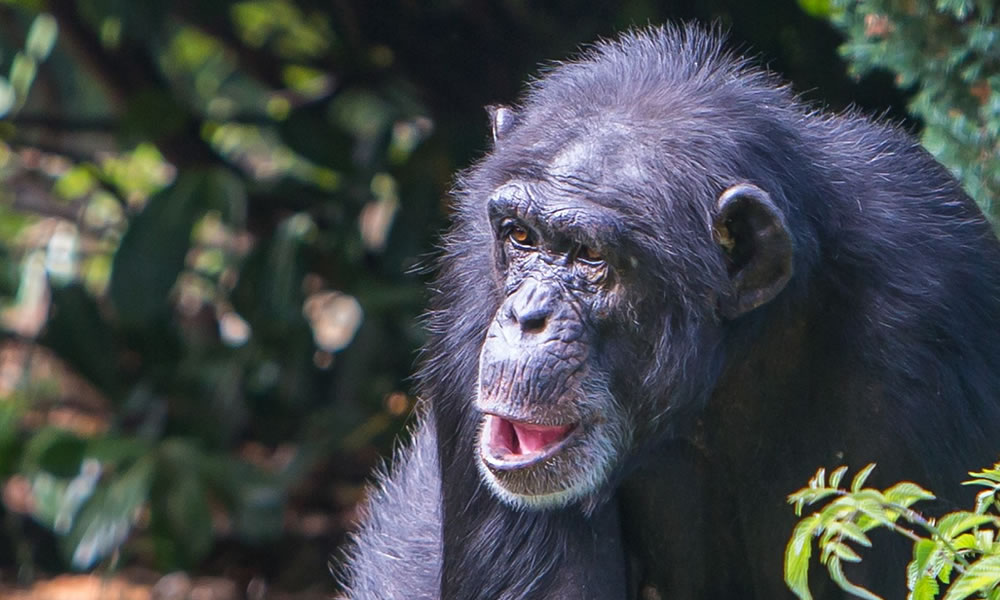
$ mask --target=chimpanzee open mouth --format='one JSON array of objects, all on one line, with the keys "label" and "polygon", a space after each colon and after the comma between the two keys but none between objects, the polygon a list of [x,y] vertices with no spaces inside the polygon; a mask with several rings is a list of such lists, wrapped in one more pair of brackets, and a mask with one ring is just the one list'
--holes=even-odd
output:
[{"label": "chimpanzee open mouth", "polygon": [[483,425],[483,440],[482,458],[493,469],[510,471],[525,468],[545,461],[558,453],[574,436],[578,429],[576,424],[556,425],[542,425],[522,422],[491,414],[486,414]]}]

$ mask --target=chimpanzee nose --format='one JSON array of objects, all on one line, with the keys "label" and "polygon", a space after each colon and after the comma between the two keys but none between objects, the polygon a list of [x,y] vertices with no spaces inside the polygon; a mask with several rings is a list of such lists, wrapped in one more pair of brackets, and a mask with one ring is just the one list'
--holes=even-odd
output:
[{"label": "chimpanzee nose", "polygon": [[542,333],[547,327],[553,314],[555,303],[555,298],[553,292],[549,287],[534,280],[528,280],[508,298],[507,309],[507,314],[510,319],[510,324],[518,327],[522,335]]},{"label": "chimpanzee nose", "polygon": [[551,309],[547,306],[542,307],[536,307],[515,317],[521,329],[522,333],[529,334],[543,332],[551,315]]}]

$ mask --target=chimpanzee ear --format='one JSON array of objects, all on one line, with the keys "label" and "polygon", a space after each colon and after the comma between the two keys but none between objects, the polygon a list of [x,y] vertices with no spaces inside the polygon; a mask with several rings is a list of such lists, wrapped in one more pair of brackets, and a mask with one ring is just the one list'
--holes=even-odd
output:
[{"label": "chimpanzee ear", "polygon": [[516,121],[516,116],[513,110],[509,107],[501,105],[490,105],[486,107],[489,116],[494,144],[498,144],[501,140],[513,127]]},{"label": "chimpanzee ear", "polygon": [[723,294],[719,301],[719,309],[723,317],[730,319],[738,317],[772,300],[785,286],[793,274],[794,245],[783,214],[765,191],[751,184],[739,184],[726,189],[716,202],[712,225],[714,238],[724,251],[732,284],[729,295]]}]

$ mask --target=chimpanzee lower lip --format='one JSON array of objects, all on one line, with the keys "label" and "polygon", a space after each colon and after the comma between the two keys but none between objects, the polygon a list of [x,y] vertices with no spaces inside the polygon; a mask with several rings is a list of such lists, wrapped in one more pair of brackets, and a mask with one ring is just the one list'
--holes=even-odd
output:
[{"label": "chimpanzee lower lip", "polygon": [[[544,462],[559,453],[576,435],[580,429],[577,424],[550,426],[543,426],[522,422],[492,414],[486,414],[484,418],[480,452],[485,463],[492,469],[507,471],[522,469]],[[553,441],[545,443],[541,448],[526,451],[522,448],[509,448],[509,442],[504,441],[504,429],[508,436],[513,436],[513,443],[517,446],[517,429],[527,432],[540,432],[540,437],[552,437]]]}]

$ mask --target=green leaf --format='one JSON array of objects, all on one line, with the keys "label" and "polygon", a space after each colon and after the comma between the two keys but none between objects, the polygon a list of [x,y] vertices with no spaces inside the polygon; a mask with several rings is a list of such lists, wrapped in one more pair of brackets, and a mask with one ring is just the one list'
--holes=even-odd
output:
[{"label": "green leaf", "polygon": [[42,344],[51,349],[92,384],[113,399],[118,395],[120,383],[118,369],[119,359],[113,330],[95,301],[80,284],[52,288],[52,312],[41,340]]},{"label": "green leaf", "polygon": [[843,543],[833,544],[833,552],[840,560],[848,562],[860,562],[861,558],[851,547]]},{"label": "green leaf", "polygon": [[284,504],[286,500],[285,488],[288,482],[281,477],[261,470],[247,463],[224,456],[205,455],[199,464],[204,482],[211,486],[215,496],[223,500],[230,512],[235,534],[244,539],[259,542],[275,539],[283,530]]},{"label": "green leaf", "polygon": [[[100,463],[93,459],[80,459],[75,448],[67,449],[64,444],[56,443],[46,448],[45,453],[50,453],[55,448],[68,452],[69,456],[62,459],[79,465],[73,474],[62,476],[54,475],[52,471],[30,467],[26,469],[30,474],[33,501],[32,517],[58,534],[64,534],[69,531],[80,507],[93,493],[102,471]],[[32,448],[29,454],[35,454],[38,449]],[[26,467],[35,461],[27,460]]]},{"label": "green leaf", "polygon": [[171,438],[162,442],[159,454],[161,461],[154,486],[153,503],[154,529],[158,529],[170,539],[183,542],[171,549],[173,561],[179,561],[183,566],[190,567],[195,565],[206,556],[211,549],[213,540],[212,519],[208,499],[208,482],[202,467],[207,458],[193,440],[178,438]]},{"label": "green leaf", "polygon": [[142,212],[133,218],[114,258],[109,293],[121,319],[130,325],[144,325],[148,320],[167,314],[170,292],[184,267],[191,240],[191,231],[198,218],[211,208],[226,206],[235,201],[233,196],[243,196],[243,185],[229,172],[220,168],[182,173],[174,184],[151,198]]},{"label": "green leaf", "polygon": [[858,492],[862,487],[874,469],[876,465],[875,463],[871,463],[865,467],[852,479],[851,492]]},{"label": "green leaf", "polygon": [[124,542],[139,515],[139,510],[147,500],[156,460],[148,455],[137,461],[126,471],[107,485],[99,488],[81,510],[70,533],[63,541],[63,548],[69,557],[73,567],[81,570],[90,568],[98,561],[112,552]]},{"label": "green leaf", "polygon": [[45,471],[57,477],[72,477],[77,474],[84,455],[85,443],[77,436],[65,430],[53,427],[49,427],[40,430],[32,436],[26,445],[22,462],[22,471]]},{"label": "green leaf", "polygon": [[789,588],[802,600],[812,600],[808,584],[808,572],[812,549],[812,541],[822,524],[819,514],[813,514],[798,523],[786,548],[784,566],[784,579]]},{"label": "green leaf", "polygon": [[871,541],[858,524],[851,521],[843,521],[837,523],[837,533],[843,537],[855,542],[864,547],[872,547]]},{"label": "green leaf", "polygon": [[974,594],[981,593],[985,594],[1000,582],[1000,555],[994,555],[983,557],[971,565],[954,581],[943,600],[958,600],[966,598]]},{"label": "green leaf", "polygon": [[829,487],[826,484],[826,468],[820,468],[816,473],[813,478],[810,482],[810,487],[823,488]]},{"label": "green leaf", "polygon": [[805,504],[815,504],[829,497],[838,493],[838,490],[830,488],[819,489],[805,488],[792,494],[788,498],[789,503],[795,504],[796,516],[801,515],[801,511]]},{"label": "green leaf", "polygon": [[41,13],[34,19],[26,37],[25,48],[26,52],[33,57],[36,61],[40,62],[47,58],[55,44],[58,32],[58,26],[54,17],[47,13]]},{"label": "green leaf", "polygon": [[942,556],[940,561],[941,563],[940,569],[937,574],[937,578],[946,585],[949,583],[952,571],[955,563],[947,560]]},{"label": "green leaf", "polygon": [[843,572],[840,560],[835,557],[828,562],[828,570],[833,581],[843,590],[853,595],[866,600],[883,600],[881,597],[864,588],[852,583],[848,580]]},{"label": "green leaf", "polygon": [[910,600],[934,600],[937,596],[940,590],[939,585],[936,578],[926,576],[918,579],[912,589]]},{"label": "green leaf", "polygon": [[980,478],[985,481],[974,480],[964,482],[965,485],[976,484],[985,485],[989,486],[993,484],[1000,484],[1000,463],[992,468],[977,472],[970,472],[969,475],[976,478]]},{"label": "green leaf", "polygon": [[827,18],[832,14],[833,8],[831,0],[798,0],[799,5],[805,13],[813,17],[820,18]]},{"label": "green leaf", "polygon": [[980,492],[976,495],[975,512],[978,514],[985,514],[994,504],[996,500],[996,489],[987,489]]},{"label": "green leaf", "polygon": [[21,431],[19,431],[23,417],[29,407],[29,402],[17,394],[9,394],[0,405],[0,478],[5,479],[15,473],[22,458],[23,444]]},{"label": "green leaf", "polygon": [[938,521],[937,528],[941,535],[948,539],[954,538],[960,534],[977,527],[990,523],[995,523],[997,519],[988,515],[983,515],[965,511],[956,511],[945,516]]},{"label": "green leaf", "polygon": [[85,454],[86,458],[94,458],[111,469],[117,468],[119,465],[130,464],[153,451],[153,448],[149,441],[137,436],[130,435],[123,437],[99,437],[86,440]]},{"label": "green leaf", "polygon": [[976,548],[985,553],[1000,553],[1000,548],[995,547],[995,531],[991,529],[980,529],[975,532],[976,544]]},{"label": "green leaf", "polygon": [[884,494],[885,498],[891,503],[900,505],[908,508],[917,501],[926,500],[933,500],[935,497],[932,493],[911,482],[900,482],[886,490]]},{"label": "green leaf", "polygon": [[912,580],[915,581],[919,578],[927,575],[929,562],[939,548],[939,544],[929,539],[921,539],[914,544],[913,553],[913,559],[908,566]]},{"label": "green leaf", "polygon": [[9,81],[15,92],[17,108],[23,106],[29,91],[37,73],[37,61],[29,55],[19,52],[14,55],[9,74]]},{"label": "green leaf", "polygon": [[301,283],[307,272],[303,257],[304,250],[315,233],[315,225],[308,215],[296,214],[283,221],[272,238],[255,249],[246,261],[238,284],[232,295],[232,302],[237,312],[249,320],[255,332],[269,332],[273,336],[288,336],[297,328],[308,327],[302,309],[305,298]]},{"label": "green leaf", "polygon": [[16,100],[16,94],[13,87],[6,78],[0,76],[0,118],[6,116],[14,107]]},{"label": "green leaf", "polygon": [[172,470],[164,486],[164,495],[156,500],[158,511],[165,520],[172,539],[182,541],[177,559],[184,565],[190,567],[198,564],[211,550],[213,541],[212,519],[204,484],[193,470]]},{"label": "green leaf", "polygon": [[847,466],[840,466],[833,471],[830,476],[830,480],[829,487],[834,488],[839,488],[842,480],[847,471]]},{"label": "green leaf", "polygon": [[81,198],[90,193],[97,186],[97,180],[93,168],[89,165],[76,165],[61,175],[53,188],[62,198],[73,200]]}]

